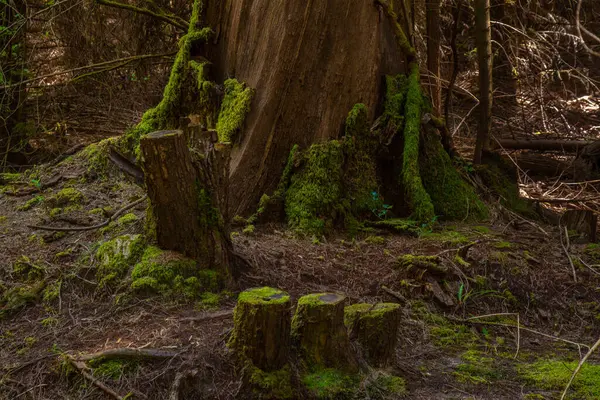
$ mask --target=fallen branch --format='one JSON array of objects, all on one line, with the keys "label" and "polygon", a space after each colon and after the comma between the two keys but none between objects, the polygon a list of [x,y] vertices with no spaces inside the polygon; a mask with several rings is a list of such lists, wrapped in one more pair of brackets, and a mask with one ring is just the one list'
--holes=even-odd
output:
[{"label": "fallen branch", "polygon": [[185,32],[188,28],[188,22],[174,15],[170,15],[160,14],[152,11],[148,9],[139,7],[110,0],[96,0],[97,3],[103,5],[115,8],[123,9],[156,18],[162,21],[184,30]]},{"label": "fallen branch", "polygon": [[129,397],[129,394],[124,397],[120,395],[112,389],[89,373],[88,370],[89,369],[83,361],[78,361],[70,356],[66,356],[68,361],[84,378],[88,380],[94,385],[112,397],[118,400],[123,400]]},{"label": "fallen branch", "polygon": [[399,293],[392,290],[386,286],[382,284],[381,289],[382,290],[387,293],[393,297],[394,297],[402,302],[407,302],[407,300],[404,296]]},{"label": "fallen branch", "polygon": [[71,356],[74,360],[83,362],[98,359],[138,359],[142,358],[169,359],[180,356],[179,352],[168,351],[159,349],[133,348],[116,348],[89,354],[85,354],[76,356]]},{"label": "fallen branch", "polygon": [[28,225],[27,226],[32,229],[54,231],[60,231],[64,232],[75,231],[87,231],[99,229],[108,225],[118,217],[126,211],[136,206],[141,203],[147,199],[147,195],[145,195],[140,199],[127,205],[120,209],[107,220],[99,224],[91,226],[81,227],[52,227],[48,226]]},{"label": "fallen branch", "polygon": [[502,139],[497,142],[502,148],[506,149],[525,150],[525,149],[543,151],[559,151],[576,152],[580,150],[584,147],[595,142],[593,141],[571,140],[522,140]]},{"label": "fallen branch", "polygon": [[583,202],[590,201],[598,199],[597,195],[596,197],[578,198],[569,199],[555,198],[531,198],[529,199],[535,202],[550,203],[562,203]]},{"label": "fallen branch", "polygon": [[581,369],[583,365],[591,355],[600,345],[600,339],[598,339],[598,341],[591,347],[587,353],[581,360],[572,375],[561,396],[560,400],[564,400],[569,389],[574,379]]},{"label": "fallen branch", "polygon": [[177,320],[180,321],[188,321],[199,322],[216,319],[225,319],[230,317],[233,316],[233,310],[224,310],[226,311],[222,311],[213,313],[209,313],[202,315],[194,317],[190,317],[179,319]]},{"label": "fallen branch", "polygon": [[570,244],[568,231],[566,226],[564,226],[564,232],[566,240],[566,246],[563,241],[562,234],[563,230],[561,229],[560,228],[561,235],[560,236],[561,245],[567,257],[571,267],[573,276],[574,282],[577,282],[577,279],[575,267],[571,256],[569,252],[569,250]]}]

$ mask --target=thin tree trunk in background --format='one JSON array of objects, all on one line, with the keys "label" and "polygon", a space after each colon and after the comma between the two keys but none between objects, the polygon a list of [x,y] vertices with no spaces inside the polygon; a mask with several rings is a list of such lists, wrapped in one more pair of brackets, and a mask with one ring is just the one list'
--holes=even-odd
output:
[{"label": "thin tree trunk in background", "polygon": [[442,115],[442,100],[441,95],[440,72],[440,12],[441,0],[429,0],[426,4],[427,38],[427,63],[430,76],[429,80],[431,84],[430,90],[434,113],[438,117]]},{"label": "thin tree trunk in background", "polygon": [[489,143],[491,127],[492,91],[492,62],[491,39],[490,8],[490,0],[475,0],[475,18],[476,40],[479,68],[479,119],[477,136],[474,156],[473,160],[474,164],[480,164],[482,160],[482,153],[489,148]]}]

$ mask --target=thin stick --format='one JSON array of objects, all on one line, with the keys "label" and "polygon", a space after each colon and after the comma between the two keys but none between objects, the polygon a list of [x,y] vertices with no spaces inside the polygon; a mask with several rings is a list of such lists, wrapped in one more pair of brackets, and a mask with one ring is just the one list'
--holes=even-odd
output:
[{"label": "thin stick", "polygon": [[52,227],[48,226],[28,225],[27,226],[32,229],[54,231],[61,231],[65,232],[74,231],[88,231],[92,230],[99,229],[106,226],[115,219],[126,211],[136,206],[141,203],[147,199],[147,195],[145,195],[141,198],[132,203],[128,204],[119,210],[108,219],[101,223],[93,226],[81,227]]},{"label": "thin stick", "polygon": [[564,226],[564,231],[566,239],[565,239],[567,244],[565,245],[562,239],[562,229],[561,232],[561,245],[569,261],[572,271],[574,282],[577,282],[577,279],[575,267],[571,256],[569,252],[570,243],[569,240],[568,231],[566,226]]},{"label": "thin stick", "polygon": [[68,356],[68,361],[84,378],[88,380],[94,385],[112,397],[118,400],[122,400],[129,396],[123,397],[116,392],[112,389],[86,371],[88,368],[83,361],[77,361],[70,356]]},{"label": "thin stick", "polygon": [[100,358],[106,359],[123,358],[151,358],[168,359],[177,357],[180,353],[158,349],[134,348],[116,348],[89,354],[86,354],[77,356],[73,356],[73,359],[77,361],[88,361]]},{"label": "thin stick", "polygon": [[567,393],[574,379],[579,372],[583,365],[591,355],[600,345],[600,339],[598,339],[596,343],[590,348],[586,355],[582,358],[577,367],[573,373],[567,385],[564,390],[560,399],[560,400],[564,400]]},{"label": "thin stick", "polygon": [[403,302],[406,302],[407,300],[404,296],[390,289],[386,286],[382,285],[381,288],[383,291],[389,294],[399,300]]},{"label": "thin stick", "polygon": [[517,347],[514,359],[517,359],[519,353],[520,347],[520,316],[517,312]]}]

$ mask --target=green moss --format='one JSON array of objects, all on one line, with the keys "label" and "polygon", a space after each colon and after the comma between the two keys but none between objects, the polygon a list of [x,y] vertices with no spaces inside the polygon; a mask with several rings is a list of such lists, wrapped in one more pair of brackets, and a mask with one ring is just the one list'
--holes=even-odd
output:
[{"label": "green moss", "polygon": [[42,279],[45,276],[46,272],[45,268],[35,263],[30,259],[26,256],[21,256],[13,265],[13,274],[17,277],[22,281],[31,282]]},{"label": "green moss", "polygon": [[378,3],[382,5],[385,12],[388,17],[394,28],[395,34],[396,39],[401,51],[408,56],[414,56],[416,53],[415,49],[413,48],[399,22],[400,20],[393,7],[393,1],[389,0],[378,0]]},{"label": "green moss", "polygon": [[584,253],[588,256],[592,258],[595,262],[600,262],[600,244],[596,243],[588,243],[584,249]]},{"label": "green moss", "polygon": [[17,207],[18,212],[19,211],[27,211],[39,204],[43,203],[44,199],[44,197],[40,195],[29,200],[24,204],[21,206]]},{"label": "green moss", "polygon": [[455,376],[459,382],[473,384],[489,384],[501,378],[501,375],[497,365],[493,358],[485,357],[483,353],[475,350],[468,350],[460,356],[464,363],[459,364],[454,372]]},{"label": "green moss", "polygon": [[135,214],[131,213],[127,213],[118,219],[117,222],[120,225],[124,225],[132,223],[138,221],[139,219]]},{"label": "green moss", "polygon": [[403,378],[379,371],[377,371],[371,379],[367,382],[366,391],[369,399],[395,399],[407,392],[405,380]]},{"label": "green moss", "polygon": [[293,386],[292,385],[291,373],[289,365],[285,365],[282,369],[270,372],[265,372],[258,368],[253,366],[249,366],[250,382],[253,392],[252,399],[289,399],[296,398]]},{"label": "green moss", "polygon": [[432,241],[444,244],[444,245],[455,246],[463,245],[471,242],[471,239],[464,234],[458,231],[450,229],[446,229],[438,232],[425,232],[421,233],[420,238],[428,241]]},{"label": "green moss", "polygon": [[302,377],[302,382],[311,393],[318,399],[351,399],[358,388],[359,380],[357,376],[345,374],[335,369],[328,368],[317,370]]},{"label": "green moss", "polygon": [[217,309],[219,306],[221,298],[220,294],[216,293],[209,292],[205,292],[201,294],[199,302],[197,304],[197,308],[201,310],[206,310]]},{"label": "green moss", "polygon": [[344,160],[343,145],[338,141],[333,140],[325,143],[312,145],[305,156],[305,165],[303,169],[292,176],[290,186],[286,194],[285,207],[289,225],[298,234],[310,236],[310,235],[321,236],[331,227],[336,215],[343,207],[340,203],[342,199],[342,167]]},{"label": "green moss", "polygon": [[288,294],[278,289],[269,287],[263,287],[261,288],[256,288],[247,290],[241,293],[238,298],[238,302],[243,302],[253,304],[258,304],[267,301],[271,304],[282,304],[288,302],[290,299]]},{"label": "green moss", "polygon": [[512,246],[511,242],[501,241],[499,242],[494,243],[494,247],[498,249],[510,249]]},{"label": "green moss", "polygon": [[434,207],[430,196],[424,188],[419,169],[419,157],[421,114],[421,110],[423,106],[423,96],[421,91],[419,70],[417,64],[411,64],[406,97],[405,110],[404,142],[403,159],[401,178],[402,183],[405,189],[409,204],[413,213],[412,218],[423,223],[428,223],[434,219],[435,215]]},{"label": "green moss", "polygon": [[45,303],[49,303],[57,299],[60,295],[62,284],[62,280],[58,280],[48,285],[43,291],[42,298]]},{"label": "green moss", "polygon": [[231,143],[235,138],[235,134],[241,129],[246,117],[249,112],[252,99],[254,95],[254,90],[239,82],[235,79],[229,79],[224,82],[225,94],[218,117],[216,128],[220,142],[225,143]]},{"label": "green moss", "polygon": [[0,215],[0,225],[2,225],[6,223],[7,222],[7,218],[9,217]]},{"label": "green moss", "polygon": [[[536,389],[540,389],[562,391],[568,382],[573,372],[577,366],[578,362],[573,362],[557,360],[539,360],[532,363],[521,364],[517,368],[518,373],[525,381],[529,385]],[[600,365],[587,362],[583,367],[573,381],[567,399],[588,400],[600,398]]]},{"label": "green moss", "polygon": [[123,375],[132,373],[137,369],[138,363],[130,360],[97,358],[89,361],[88,363],[92,369],[93,375],[102,378],[106,378],[114,380],[119,380]]},{"label": "green moss", "polygon": [[479,233],[486,234],[491,234],[493,233],[491,229],[489,227],[485,226],[474,226],[473,229],[474,230]]},{"label": "green moss", "polygon": [[251,224],[244,227],[244,228],[242,232],[245,234],[250,235],[254,234],[255,230],[255,226]]},{"label": "green moss", "polygon": [[57,318],[53,317],[47,317],[41,321],[41,325],[46,328],[52,327],[58,325],[59,321]]},{"label": "green moss", "polygon": [[20,181],[23,180],[23,174],[19,173],[9,173],[5,172],[7,173],[0,173],[0,185],[15,183]]},{"label": "green moss", "polygon": [[199,298],[204,291],[214,291],[218,289],[219,279],[217,272],[210,270],[203,270],[199,268],[196,261],[185,257],[178,253],[162,250],[154,246],[148,246],[145,250],[141,259],[134,267],[131,275],[132,281],[131,288],[136,292],[151,294],[159,294],[169,297],[177,297],[182,295],[187,298]]},{"label": "green moss", "polygon": [[53,196],[47,199],[47,203],[49,207],[54,208],[79,205],[84,199],[84,195],[75,188],[69,187],[61,190]]},{"label": "green moss", "polygon": [[398,257],[397,262],[397,266],[403,269],[410,270],[414,268],[419,268],[427,270],[436,271],[446,271],[448,268],[440,264],[441,260],[438,256],[429,256],[419,255],[405,254]]},{"label": "green moss", "polygon": [[43,289],[44,289],[46,284],[45,281],[39,281],[29,284],[16,285],[5,291],[0,298],[0,319],[10,315],[15,312],[30,304],[37,302]]},{"label": "green moss", "polygon": [[185,107],[188,99],[184,98],[185,86],[190,68],[191,51],[194,44],[200,42],[206,42],[213,35],[213,31],[207,27],[201,28],[202,0],[194,0],[187,34],[180,39],[179,49],[170,72],[169,80],[164,90],[161,102],[155,107],[146,111],[138,125],[126,133],[120,141],[119,147],[139,157],[139,142],[141,137],[153,131],[171,129],[176,129],[179,125],[179,117],[185,115],[182,111]]},{"label": "green moss", "polygon": [[365,243],[377,245],[381,245],[385,244],[385,238],[384,238],[380,236],[368,236],[368,237],[364,239]]},{"label": "green moss", "polygon": [[473,187],[464,180],[440,142],[439,136],[426,130],[423,136],[422,153],[419,159],[420,173],[424,187],[429,195],[434,206],[435,214],[446,220],[463,220],[467,219],[480,220],[488,218],[488,210],[484,203],[480,200]]},{"label": "green moss", "polygon": [[390,230],[396,232],[412,235],[416,235],[420,231],[419,227],[419,223],[415,221],[407,219],[395,218],[391,218],[393,219],[388,219],[376,221],[367,221],[366,225],[378,228]]},{"label": "green moss", "polygon": [[96,258],[99,262],[98,270],[96,275],[99,282],[100,287],[115,285],[125,276],[127,272],[139,259],[144,251],[145,241],[141,235],[124,235],[103,243],[99,247],[96,252]]}]

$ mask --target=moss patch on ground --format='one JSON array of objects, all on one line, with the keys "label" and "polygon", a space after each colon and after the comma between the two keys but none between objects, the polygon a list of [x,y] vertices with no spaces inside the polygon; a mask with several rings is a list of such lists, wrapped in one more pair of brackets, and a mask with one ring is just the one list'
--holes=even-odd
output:
[{"label": "moss patch on ground", "polygon": [[162,250],[154,246],[148,246],[144,252],[140,261],[135,265],[131,274],[132,281],[131,288],[138,293],[159,294],[170,297],[200,298],[204,292],[216,292],[220,286],[218,272],[200,268],[195,260],[187,258],[176,252]]},{"label": "moss patch on ground", "polygon": [[345,374],[335,369],[329,368],[317,370],[302,377],[302,381],[306,388],[318,399],[352,399],[358,387],[359,381],[358,376],[350,375]]},{"label": "moss patch on ground", "polygon": [[100,287],[111,286],[117,285],[130,269],[141,257],[146,245],[144,238],[140,235],[123,235],[100,244],[96,252],[96,258],[99,262],[96,276]]},{"label": "moss patch on ground", "polygon": [[[574,361],[550,360],[539,360],[535,362],[519,365],[517,368],[519,374],[527,384],[536,389],[542,389],[556,391],[562,391],[566,386],[573,372],[579,363]],[[568,394],[566,398],[576,400],[590,400],[600,398],[600,365],[594,364],[586,363],[575,378]]]}]

